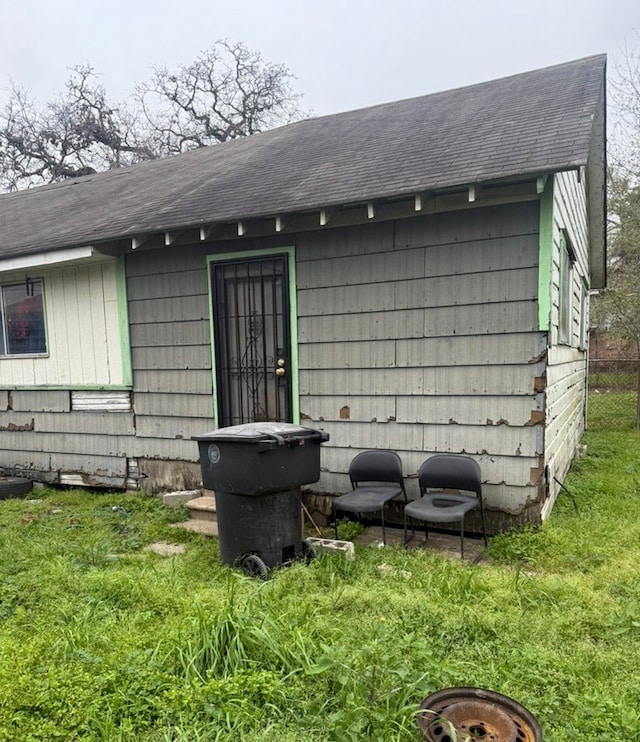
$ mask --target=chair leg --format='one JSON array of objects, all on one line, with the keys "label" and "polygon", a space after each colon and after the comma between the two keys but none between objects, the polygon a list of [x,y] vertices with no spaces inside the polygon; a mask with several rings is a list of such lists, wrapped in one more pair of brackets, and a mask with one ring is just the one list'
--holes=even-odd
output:
[{"label": "chair leg", "polygon": [[461,560],[464,559],[464,518],[461,522],[460,527],[460,544],[461,556]]},{"label": "chair leg", "polygon": [[386,545],[385,520],[384,522],[384,509],[382,509],[381,511],[381,515],[382,535],[382,540],[384,545]]},{"label": "chair leg", "polygon": [[334,527],[335,537],[336,541],[338,538],[338,530],[337,515],[336,510],[334,505],[332,503],[332,518]]},{"label": "chair leg", "polygon": [[412,521],[411,526],[411,537],[408,536],[407,516],[403,512],[404,541],[405,546],[415,539],[415,521]]}]

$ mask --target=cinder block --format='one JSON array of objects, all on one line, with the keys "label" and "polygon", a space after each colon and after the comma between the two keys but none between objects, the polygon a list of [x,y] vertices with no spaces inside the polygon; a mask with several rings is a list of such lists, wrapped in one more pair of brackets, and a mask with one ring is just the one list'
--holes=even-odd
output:
[{"label": "cinder block", "polygon": [[313,537],[305,539],[308,544],[319,550],[342,553],[344,554],[346,558],[351,560],[355,559],[355,551],[353,542],[340,540]]},{"label": "cinder block", "polygon": [[200,490],[192,490],[188,491],[176,491],[162,494],[162,499],[164,504],[169,507],[178,507],[178,506],[201,496]]}]

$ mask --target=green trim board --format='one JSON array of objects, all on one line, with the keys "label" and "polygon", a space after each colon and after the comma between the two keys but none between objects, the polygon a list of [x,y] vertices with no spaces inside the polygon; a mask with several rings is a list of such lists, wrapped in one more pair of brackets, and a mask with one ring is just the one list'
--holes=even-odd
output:
[{"label": "green trim board", "polygon": [[298,424],[300,419],[299,404],[298,355],[296,275],[295,246],[217,253],[206,257],[208,281],[210,343],[212,362],[213,403],[213,418],[218,421],[216,366],[216,354],[214,333],[213,302],[212,290],[210,277],[211,273],[211,264],[223,261],[275,255],[286,255],[288,267],[291,356],[290,360],[292,409],[292,422]]},{"label": "green trim board", "polygon": [[549,331],[551,324],[552,294],[553,243],[554,209],[554,177],[548,177],[540,199],[539,234],[538,298],[538,326],[540,331]]},{"label": "green trim board", "polygon": [[[124,256],[120,256],[116,262],[116,283],[120,344],[121,352],[123,388],[128,388],[132,386],[133,382],[132,363],[130,337],[130,331],[128,311],[128,298],[127,293],[125,260]],[[114,386],[108,388],[119,388]]]}]

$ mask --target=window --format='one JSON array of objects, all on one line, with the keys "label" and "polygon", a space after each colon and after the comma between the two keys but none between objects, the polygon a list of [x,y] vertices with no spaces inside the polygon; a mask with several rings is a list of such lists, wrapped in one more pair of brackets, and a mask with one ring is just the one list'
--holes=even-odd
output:
[{"label": "window", "polygon": [[579,348],[582,350],[587,350],[589,339],[589,291],[584,281],[582,281],[581,288],[581,304],[580,327],[580,339]]},{"label": "window", "polygon": [[9,284],[0,286],[0,356],[43,354],[47,353],[43,297],[43,280],[26,279],[23,283]]},{"label": "window", "polygon": [[559,342],[563,344],[572,345],[573,302],[573,267],[575,260],[575,254],[571,245],[564,231],[561,237],[560,249],[561,253],[560,276],[559,330]]}]

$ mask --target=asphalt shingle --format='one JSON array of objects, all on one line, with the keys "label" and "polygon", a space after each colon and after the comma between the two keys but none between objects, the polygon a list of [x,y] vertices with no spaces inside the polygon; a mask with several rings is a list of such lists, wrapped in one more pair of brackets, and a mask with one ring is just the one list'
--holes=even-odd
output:
[{"label": "asphalt shingle", "polygon": [[508,178],[560,171],[586,165],[595,116],[603,96],[606,58],[600,55],[468,87],[303,121],[246,138],[139,165],[0,196],[0,256],[7,257],[99,242],[144,233],[294,212]]}]

